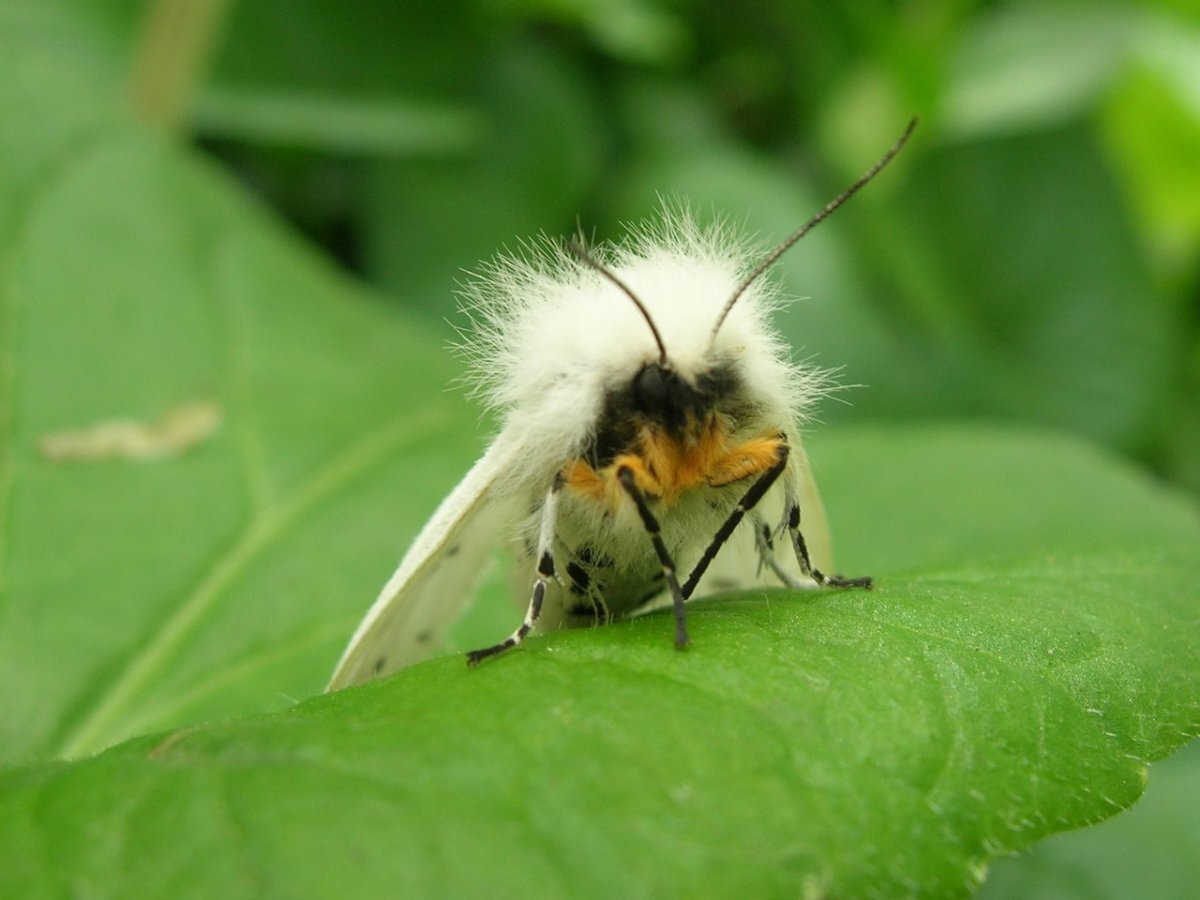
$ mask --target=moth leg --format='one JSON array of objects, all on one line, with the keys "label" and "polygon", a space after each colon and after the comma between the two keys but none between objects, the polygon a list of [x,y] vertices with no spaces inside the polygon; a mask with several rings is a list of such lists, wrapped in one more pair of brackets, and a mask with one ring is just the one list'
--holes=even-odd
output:
[{"label": "moth leg", "polygon": [[633,469],[626,465],[622,465],[617,469],[616,476],[620,484],[633,501],[648,535],[658,556],[672,598],[675,617],[675,644],[678,649],[686,648],[690,642],[687,632],[684,605],[685,596],[681,590],[676,574],[674,562],[662,539],[660,525],[647,504],[646,497],[637,484]]},{"label": "moth leg", "polygon": [[784,523],[790,535],[793,548],[802,572],[820,586],[827,587],[856,587],[870,589],[874,580],[870,577],[847,578],[839,575],[827,575],[813,566],[804,536],[801,530],[801,512],[793,482],[790,477],[785,480],[786,497]]},{"label": "moth leg", "polygon": [[604,597],[598,592],[593,592],[589,594],[589,599],[593,606],[596,625],[604,625],[612,622],[612,614]]},{"label": "moth leg", "polygon": [[774,556],[773,535],[772,528],[755,512],[751,512],[752,523],[755,530],[755,541],[760,561],[760,572],[763,565],[767,566],[785,586],[794,589],[805,589],[812,586],[808,583],[803,581],[784,568]]},{"label": "moth leg", "polygon": [[547,587],[551,579],[557,579],[552,548],[556,529],[558,500],[563,481],[559,476],[548,493],[542,508],[537,551],[537,567],[530,602],[521,624],[509,637],[494,645],[469,652],[467,656],[467,665],[474,667],[487,658],[501,654],[519,645],[536,625],[540,615]]},{"label": "moth leg", "polygon": [[[715,557],[749,510],[753,509],[786,468],[789,452],[787,443],[781,436],[777,446],[775,462],[760,475],[742,497],[713,537],[689,575],[682,592],[685,599],[691,596],[704,573]],[[775,570],[773,558],[768,553],[767,557]]]},{"label": "moth leg", "polygon": [[[609,623],[611,619],[611,614],[606,601],[592,578],[579,562],[578,557],[568,560],[565,569],[570,582],[568,589],[572,595],[580,596],[590,608],[593,624],[597,626]],[[570,615],[579,616],[584,607],[581,602],[570,610]]]}]

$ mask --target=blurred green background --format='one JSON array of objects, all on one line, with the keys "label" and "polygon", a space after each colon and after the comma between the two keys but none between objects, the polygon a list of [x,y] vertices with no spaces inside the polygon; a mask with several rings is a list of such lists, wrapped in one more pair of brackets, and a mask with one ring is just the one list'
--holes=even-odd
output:
[{"label": "blurred green background", "polygon": [[[784,236],[881,153],[915,113],[923,124],[896,168],[786,259],[778,276],[802,302],[781,323],[800,354],[843,369],[843,382],[860,386],[823,410],[824,421],[956,415],[1012,418],[1079,431],[1141,461],[1165,478],[1200,490],[1200,43],[1194,4],[879,2],[840,5],[769,0],[736,3],[558,0],[463,3],[262,1],[215,4],[209,69],[148,112],[174,124],[233,170],[329,253],[446,332],[443,319],[455,320],[452,288],[461,271],[536,233],[563,234],[581,226],[601,239],[620,237],[620,224],[652,213],[662,197],[686,199],[701,217],[724,215],[767,244]],[[173,83],[150,65],[142,74],[146,84]]]},{"label": "blurred green background", "polygon": [[[914,114],[922,120],[915,139],[886,174],[785,258],[776,275],[799,301],[779,321],[799,355],[838,368],[849,389],[820,411],[823,422],[969,417],[1034,423],[1087,436],[1200,496],[1200,7],[1186,0],[1136,3],[936,2],[834,4],[769,0],[733,3],[660,0],[498,0],[491,2],[276,0],[142,3],[90,0],[74,12],[107,36],[113,65],[129,65],[134,114],[182,139],[235,175],[339,264],[425,319],[431,342],[453,334],[456,280],[501,249],[535,235],[585,231],[610,240],[670,199],[686,200],[701,218],[725,217],[767,246],[785,236],[878,157]],[[1083,834],[1056,838],[1021,860],[998,863],[990,896],[1184,896],[1195,880],[1200,760],[1194,750],[1164,764],[1164,780],[1134,812]],[[1141,879],[1135,861],[1156,846],[1180,863],[1152,884]]]}]

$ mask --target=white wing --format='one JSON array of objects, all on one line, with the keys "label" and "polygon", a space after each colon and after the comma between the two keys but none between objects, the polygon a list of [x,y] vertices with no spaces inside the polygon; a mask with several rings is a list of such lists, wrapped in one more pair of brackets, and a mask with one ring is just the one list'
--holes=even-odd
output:
[{"label": "white wing", "polygon": [[502,434],[441,504],[419,534],[352,637],[329,682],[327,690],[336,690],[395,671],[428,656],[472,599],[498,535],[511,526],[518,511],[516,497],[496,491],[498,478],[508,470],[519,450],[519,441],[506,440]]}]

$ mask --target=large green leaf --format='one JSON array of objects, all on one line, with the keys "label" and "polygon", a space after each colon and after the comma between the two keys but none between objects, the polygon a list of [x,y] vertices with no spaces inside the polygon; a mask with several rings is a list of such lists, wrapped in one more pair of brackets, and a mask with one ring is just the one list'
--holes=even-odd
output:
[{"label": "large green leaf", "polygon": [[[901,510],[872,503],[876,519],[891,521],[889,554],[920,554],[954,504],[978,521],[975,528],[941,538],[961,561],[883,574],[875,593],[747,594],[700,602],[692,613],[694,648],[684,655],[671,650],[669,617],[655,616],[599,630],[558,633],[474,672],[455,655],[408,670],[391,679],[301,704],[291,711],[139,739],[83,763],[13,769],[0,782],[0,869],[11,885],[53,892],[81,882],[103,891],[164,893],[180,889],[238,895],[531,893],[535,895],[637,893],[959,893],[981,876],[988,858],[1051,832],[1097,820],[1134,801],[1143,786],[1142,762],[1165,754],[1195,731],[1200,699],[1197,659],[1197,528],[1187,508],[1083,448],[993,432],[937,430],[890,440],[886,432],[849,433],[817,446],[818,456],[876,463],[829,479],[835,511],[865,512],[840,500],[875,493],[892,481],[913,484]],[[1079,508],[1067,546],[1025,540],[1036,509]],[[1029,477],[1005,482],[1010,503],[972,502],[971,484],[1017,472]],[[1092,505],[1126,526],[1123,540]]]}]

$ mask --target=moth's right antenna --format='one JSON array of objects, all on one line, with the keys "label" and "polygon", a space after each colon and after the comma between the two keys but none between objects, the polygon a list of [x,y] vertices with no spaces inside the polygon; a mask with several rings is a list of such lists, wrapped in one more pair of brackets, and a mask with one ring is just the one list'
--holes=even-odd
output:
[{"label": "moth's right antenna", "polygon": [[779,260],[782,255],[877,175],[901,150],[915,129],[918,120],[914,117],[898,140],[893,145],[873,166],[768,254],[759,265],[744,278],[725,305],[712,331],[714,340],[724,321],[737,301],[750,286]]},{"label": "moth's right antenna", "polygon": [[645,319],[651,331],[660,352],[659,365],[665,368],[668,362],[666,347],[654,322],[644,305],[634,293],[619,277],[591,255],[583,245],[579,238],[572,238],[566,241],[566,248],[582,263],[600,273],[629,297]]}]

